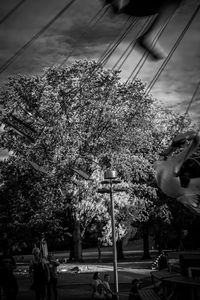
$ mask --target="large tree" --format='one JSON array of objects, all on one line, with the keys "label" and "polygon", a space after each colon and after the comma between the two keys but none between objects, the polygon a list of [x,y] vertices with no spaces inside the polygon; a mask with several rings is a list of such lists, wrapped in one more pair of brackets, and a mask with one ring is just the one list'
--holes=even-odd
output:
[{"label": "large tree", "polygon": [[[22,223],[27,223],[39,230],[47,231],[51,228],[54,231],[67,227],[73,246],[71,251],[76,259],[81,259],[81,238],[84,234],[85,228],[95,220],[101,210],[99,205],[88,206],[88,202],[101,203],[106,207],[106,201],[101,202],[102,197],[96,193],[105,169],[109,167],[115,167],[123,181],[128,183],[130,190],[129,195],[132,195],[132,209],[135,210],[135,197],[142,203],[152,203],[155,199],[155,186],[153,182],[152,164],[169,141],[181,122],[181,117],[163,108],[153,99],[145,93],[145,85],[139,80],[129,84],[125,84],[120,81],[119,72],[103,69],[101,65],[93,61],[89,62],[85,60],[76,62],[72,65],[65,68],[49,68],[40,76],[18,76],[10,79],[1,91],[1,104],[4,108],[3,115],[4,131],[1,136],[0,147],[7,148],[12,154],[8,161],[4,165],[4,179],[5,183],[2,193],[8,190],[9,183],[15,182],[15,193],[9,196],[12,201],[10,209],[13,213],[12,218],[16,225],[16,218],[21,218]],[[13,169],[13,175],[20,173],[20,181],[7,178],[9,168]],[[88,181],[76,170],[82,170],[91,175],[92,181]],[[118,228],[124,228],[123,218],[118,217]],[[27,182],[27,189],[18,182]],[[134,217],[126,210],[129,219]],[[149,215],[149,208],[145,211]],[[62,213],[62,222],[59,220]],[[120,206],[124,212],[124,207]],[[128,221],[126,225],[132,223]]]}]

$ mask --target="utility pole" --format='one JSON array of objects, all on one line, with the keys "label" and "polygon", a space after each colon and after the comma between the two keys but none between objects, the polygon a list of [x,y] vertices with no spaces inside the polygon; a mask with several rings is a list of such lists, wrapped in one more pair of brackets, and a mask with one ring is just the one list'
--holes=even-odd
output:
[{"label": "utility pole", "polygon": [[109,185],[109,188],[103,188],[98,190],[98,193],[108,193],[110,194],[111,208],[110,215],[111,213],[112,232],[113,253],[113,264],[114,276],[114,280],[115,292],[117,296],[117,299],[119,299],[118,293],[119,293],[118,283],[118,279],[117,260],[117,251],[116,244],[115,227],[115,223],[114,204],[114,192],[121,192],[125,190],[123,189],[117,189],[113,187],[113,184],[117,184],[121,182],[120,180],[117,180],[117,175],[116,171],[110,170],[109,170],[104,173],[104,179],[106,179],[100,183]]}]

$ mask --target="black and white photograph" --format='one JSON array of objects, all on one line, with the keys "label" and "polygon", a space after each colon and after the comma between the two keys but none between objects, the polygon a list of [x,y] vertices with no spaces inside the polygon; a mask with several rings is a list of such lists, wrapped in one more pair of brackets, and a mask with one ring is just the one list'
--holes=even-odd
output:
[{"label": "black and white photograph", "polygon": [[200,72],[200,0],[0,0],[0,300],[156,300],[200,300]]}]

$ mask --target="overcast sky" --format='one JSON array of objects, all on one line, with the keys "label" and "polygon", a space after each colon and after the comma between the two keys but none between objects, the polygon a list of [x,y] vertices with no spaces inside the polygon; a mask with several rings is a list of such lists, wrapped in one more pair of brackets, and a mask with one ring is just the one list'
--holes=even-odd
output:
[{"label": "overcast sky", "polygon": [[[98,12],[101,7],[101,0],[76,0],[65,13],[11,64],[4,72],[0,74],[0,84],[1,86],[8,76],[18,74],[38,74],[43,72],[43,68],[55,64],[61,63],[68,54],[73,53],[67,63],[71,63],[75,59],[87,58],[97,60],[104,52],[107,46],[115,37],[123,27],[125,21],[125,17],[121,15],[111,17],[108,13],[94,26],[88,26],[88,21]],[[200,79],[200,12],[199,12],[178,47],[151,91],[152,95],[162,101],[164,105],[168,105],[177,111],[184,112]],[[0,3],[0,68],[11,56],[34,36],[38,32],[70,1],[62,0],[25,0],[23,4],[8,18],[3,23],[1,21],[20,0],[1,0]],[[200,0],[188,0],[185,5],[181,7],[161,37],[160,42],[168,53],[186,25]],[[114,64],[130,42],[134,38],[142,27],[144,20],[139,23],[127,37],[119,46],[113,54],[105,67],[112,68]],[[135,48],[121,69],[121,77],[123,81],[127,79],[141,57],[142,53]],[[143,80],[148,83],[153,77],[163,61],[158,62],[154,62],[147,60],[145,63],[138,76]],[[191,117],[198,122],[200,110],[200,97],[198,94],[190,110]]]}]

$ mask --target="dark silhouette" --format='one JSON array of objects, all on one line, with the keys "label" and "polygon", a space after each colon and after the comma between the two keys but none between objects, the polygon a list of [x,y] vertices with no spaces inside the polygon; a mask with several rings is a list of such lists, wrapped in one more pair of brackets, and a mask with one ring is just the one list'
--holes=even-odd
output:
[{"label": "dark silhouette", "polygon": [[57,267],[59,264],[59,262],[55,260],[54,256],[51,254],[49,254],[48,259],[48,263],[50,274],[50,279],[47,286],[47,299],[50,300],[51,298],[51,290],[53,291],[54,299],[57,300],[58,296],[57,287],[57,281],[58,277],[57,272]]},{"label": "dark silhouette", "polygon": [[47,285],[50,279],[49,269],[48,267],[47,260],[41,256],[41,252],[39,248],[34,248],[33,253],[34,257],[30,264],[30,274],[32,278],[32,282],[31,289],[34,290],[35,294],[35,299],[38,300],[44,300],[46,296]]},{"label": "dark silhouette", "polygon": [[140,287],[140,283],[138,279],[133,279],[131,284],[131,288],[129,294],[129,296],[128,300],[140,300],[140,296],[139,295],[138,290]]},{"label": "dark silhouette", "polygon": [[15,300],[17,296],[18,292],[18,285],[17,280],[13,273],[13,271],[16,267],[16,265],[15,261],[13,257],[10,253],[10,251],[9,247],[5,247],[3,250],[3,254],[0,257],[0,286],[3,290],[7,300]]}]

